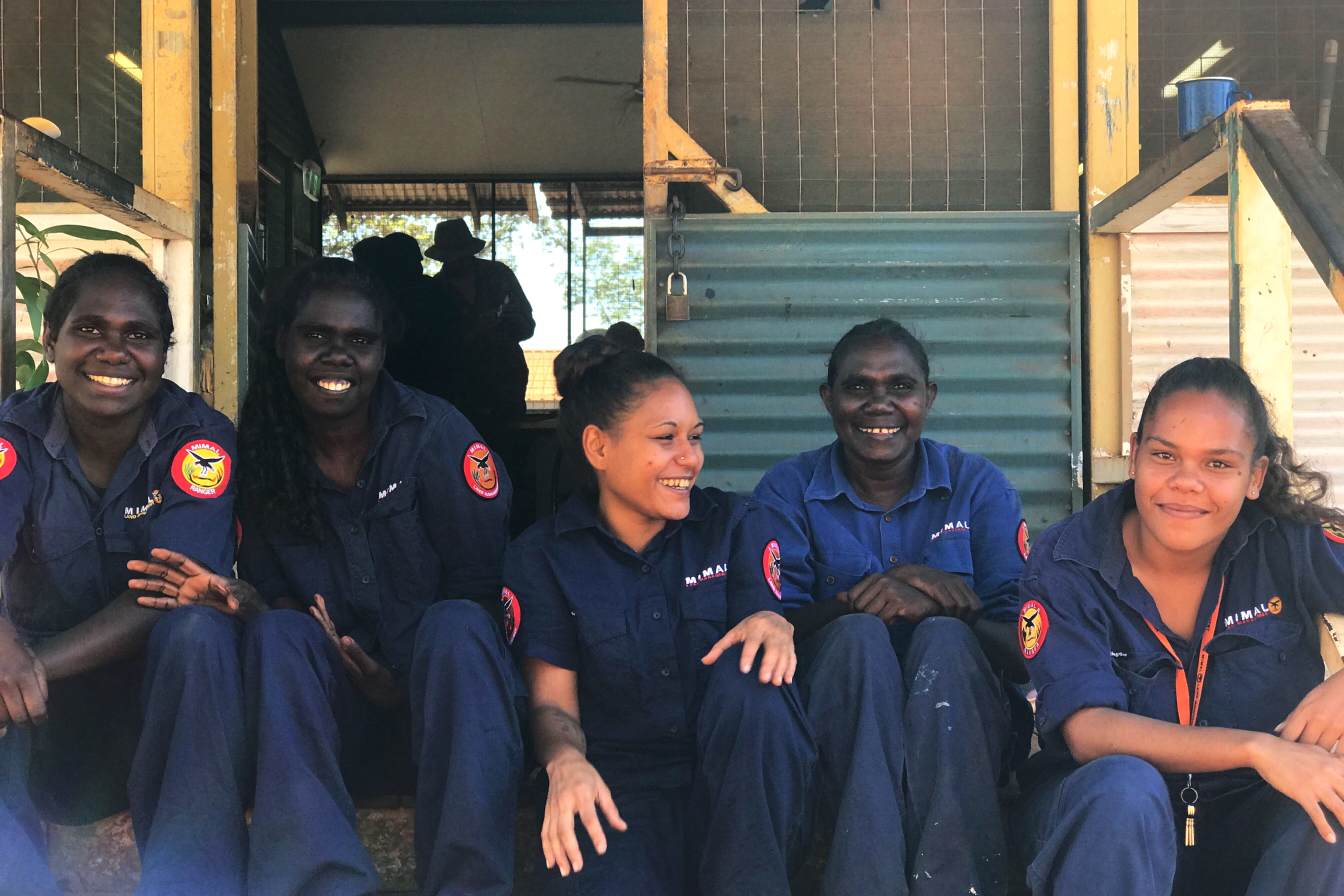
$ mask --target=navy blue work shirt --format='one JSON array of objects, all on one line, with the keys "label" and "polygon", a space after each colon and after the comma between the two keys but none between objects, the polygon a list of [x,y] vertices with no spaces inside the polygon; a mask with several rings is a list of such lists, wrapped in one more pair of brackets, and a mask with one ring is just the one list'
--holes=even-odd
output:
[{"label": "navy blue work shirt", "polygon": [[1176,664],[1144,621],[1151,621],[1183,659],[1193,686],[1200,641],[1222,586],[1223,596],[1196,724],[1270,733],[1324,677],[1316,619],[1323,612],[1344,612],[1344,533],[1272,517],[1254,501],[1247,501],[1217,550],[1197,620],[1194,640],[1183,639],[1164,625],[1154,599],[1133,574],[1123,543],[1122,521],[1135,504],[1132,481],[1111,491],[1049,530],[1036,543],[1020,586],[1023,604],[1018,636],[1038,698],[1036,719],[1045,751],[1067,758],[1060,727],[1074,712],[1087,707],[1107,707],[1176,724]]},{"label": "navy blue work shirt", "polygon": [[684,520],[669,522],[641,553],[633,551],[605,528],[591,499],[576,494],[552,517],[532,526],[509,547],[505,562],[503,598],[513,617],[520,653],[577,672],[581,718],[588,745],[587,756],[613,790],[688,786],[695,763],[694,723],[708,672],[699,661],[728,629],[755,611],[780,609],[778,519],[752,500],[722,490],[692,489],[690,512]]},{"label": "navy blue work shirt", "polygon": [[107,487],[100,493],[88,481],[80,465],[63,408],[60,385],[53,383],[10,396],[0,407],[0,589],[5,614],[25,639],[38,640],[65,631],[95,614],[127,590],[129,559],[147,559],[151,548],[161,547],[187,554],[215,572],[231,574],[235,547],[233,468],[235,433],[232,423],[198,397],[165,380],[151,402],[136,441],[124,455]]},{"label": "navy blue work shirt", "polygon": [[442,599],[473,599],[494,610],[497,605],[512,489],[507,473],[467,419],[448,402],[403,385],[382,374],[373,401],[373,444],[353,489],[343,491],[314,468],[323,519],[323,532],[296,532],[278,521],[242,519],[243,538],[239,556],[240,577],[251,583],[269,604],[283,597],[305,607],[321,593],[338,633],[351,638],[401,680],[409,673],[415,635],[425,609]]},{"label": "navy blue work shirt", "polygon": [[785,605],[792,607],[831,599],[869,575],[907,564],[924,565],[962,576],[981,599],[983,618],[999,622],[1017,619],[1017,587],[1027,551],[1027,532],[1018,494],[998,468],[984,458],[926,438],[919,441],[914,483],[894,507],[880,507],[861,498],[845,475],[839,441],[779,463],[765,474],[755,490],[755,498],[777,510],[786,520],[779,538],[784,559],[783,592]]}]

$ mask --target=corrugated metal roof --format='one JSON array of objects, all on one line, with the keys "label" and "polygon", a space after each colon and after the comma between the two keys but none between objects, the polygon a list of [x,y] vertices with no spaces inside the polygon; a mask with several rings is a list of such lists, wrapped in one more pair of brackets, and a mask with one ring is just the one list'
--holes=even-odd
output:
[{"label": "corrugated metal roof", "polygon": [[691,296],[691,321],[666,322],[661,311],[662,286],[670,269],[666,247],[667,221],[659,218],[646,251],[659,305],[649,304],[658,352],[684,369],[707,425],[705,482],[748,492],[772,463],[832,440],[831,424],[816,395],[833,342],[855,323],[886,315],[911,327],[927,345],[940,394],[926,434],[991,458],[1018,487],[1033,529],[1067,515],[1082,498],[1074,483],[1073,462],[1080,448],[1077,222],[1073,214],[1017,213],[700,215],[687,217],[680,228],[687,238],[684,263]]},{"label": "corrugated metal roof", "polygon": [[[1126,239],[1131,292],[1133,420],[1137,417],[1154,379],[1174,364],[1193,355],[1226,356],[1229,352],[1229,258],[1226,203],[1202,201],[1178,205],[1157,217]],[[1294,444],[1300,456],[1335,480],[1334,501],[1344,500],[1344,443],[1339,438],[1344,429],[1344,316],[1299,245],[1295,246],[1293,262]]]},{"label": "corrugated metal roof", "polygon": [[[488,214],[492,204],[491,183],[405,183],[401,182],[361,183],[335,182],[328,185],[328,202],[333,202],[331,187],[339,191],[346,212],[398,211],[432,211],[467,215],[478,209],[481,214]],[[496,209],[501,212],[536,212],[535,188],[533,184],[508,182],[495,184],[494,201]]]}]

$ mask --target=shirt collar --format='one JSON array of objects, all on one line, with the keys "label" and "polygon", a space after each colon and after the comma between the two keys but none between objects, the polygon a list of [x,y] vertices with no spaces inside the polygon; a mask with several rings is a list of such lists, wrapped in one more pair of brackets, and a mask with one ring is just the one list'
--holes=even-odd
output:
[{"label": "shirt collar", "polygon": [[[1125,515],[1135,504],[1133,480],[1128,480],[1095,500],[1071,519],[1055,546],[1053,559],[1072,561],[1097,571],[1112,588],[1117,590],[1128,562],[1123,540],[1122,524]],[[1273,517],[1255,501],[1247,500],[1220,545],[1214,559],[1214,570],[1221,572],[1241,551],[1255,532],[1263,525],[1272,525]]]},{"label": "shirt collar", "polygon": [[[843,450],[838,439],[824,448],[804,494],[804,501],[829,501],[844,494],[857,509],[885,511],[890,508],[880,508],[860,497],[845,473],[842,460]],[[921,438],[917,446],[916,471],[911,488],[896,506],[912,503],[924,497],[930,490],[943,489],[950,492],[952,488],[950,468],[941,445],[928,439]]]},{"label": "shirt collar", "polygon": [[380,445],[387,433],[392,427],[406,419],[415,418],[427,419],[428,411],[423,398],[414,390],[396,381],[384,371],[380,375],[375,390],[373,401],[373,445]]},{"label": "shirt collar", "polygon": [[[575,494],[557,510],[554,519],[556,534],[564,534],[585,529],[595,529],[610,538],[615,538],[602,521],[598,513],[596,501],[585,494]],[[698,487],[693,487],[691,492],[690,509],[686,519],[669,521],[660,534],[669,535],[687,521],[698,522],[704,520],[708,515],[712,506],[710,498]]]},{"label": "shirt collar", "polygon": [[[70,429],[61,399],[62,391],[57,383],[40,388],[32,399],[22,403],[15,408],[10,418],[16,424],[36,436],[53,458],[61,456],[70,438]],[[179,427],[192,424],[194,418],[184,390],[165,379],[150,401],[149,411],[137,436],[136,445],[146,457],[152,454],[160,439]]]}]

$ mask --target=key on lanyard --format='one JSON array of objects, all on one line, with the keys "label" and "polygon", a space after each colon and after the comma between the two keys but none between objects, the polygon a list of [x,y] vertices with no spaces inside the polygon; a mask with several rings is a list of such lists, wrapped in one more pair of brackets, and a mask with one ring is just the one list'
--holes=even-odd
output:
[{"label": "key on lanyard", "polygon": [[[1179,724],[1193,727],[1197,719],[1209,661],[1208,646],[1214,635],[1217,625],[1226,582],[1225,577],[1220,584],[1219,595],[1211,616],[1201,638],[1193,695],[1186,672],[1185,665],[1164,634],[1145,618],[1145,622],[1164,649],[1173,657],[1177,664],[1175,682],[1177,712]],[[1193,785],[1193,774],[1187,775],[1187,783],[1180,793],[1181,800],[1186,806],[1186,817],[1184,845],[1192,848],[1195,844],[1195,815],[1199,792]]]}]

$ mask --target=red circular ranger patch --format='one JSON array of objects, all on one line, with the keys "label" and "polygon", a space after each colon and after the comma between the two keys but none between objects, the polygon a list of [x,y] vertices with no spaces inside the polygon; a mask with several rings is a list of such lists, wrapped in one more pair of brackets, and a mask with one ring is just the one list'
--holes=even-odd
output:
[{"label": "red circular ranger patch", "polygon": [[[1344,544],[1344,528],[1334,523],[1325,523],[1322,528],[1327,539],[1337,544]],[[0,478],[4,477],[4,470],[0,467]],[[0,445],[5,444],[0,439]]]},{"label": "red circular ranger patch", "polygon": [[1017,528],[1016,541],[1018,550],[1021,557],[1025,562],[1028,558],[1030,553],[1029,530],[1025,519],[1021,519]]},{"label": "red circular ranger patch", "polygon": [[466,450],[463,460],[463,471],[466,482],[470,489],[481,498],[490,499],[496,497],[499,491],[499,478],[489,448],[482,442],[477,441],[471,444]]},{"label": "red circular ranger patch", "polygon": [[7,478],[15,469],[19,460],[17,452],[11,442],[0,437],[0,480]]},{"label": "red circular ranger patch", "polygon": [[764,548],[762,556],[762,570],[766,581],[777,600],[782,600],[781,582],[782,564],[780,547],[776,540],[771,540]]},{"label": "red circular ranger patch", "polygon": [[187,443],[174,456],[171,466],[172,478],[179,488],[191,496],[203,499],[213,499],[223,494],[227,488],[231,475],[232,460],[225,450],[217,443],[207,440],[198,440]]},{"label": "red circular ranger patch", "polygon": [[521,608],[520,603],[516,596],[508,587],[503,587],[501,593],[500,600],[504,610],[504,632],[507,642],[512,644],[517,634],[521,624]]},{"label": "red circular ranger patch", "polygon": [[1049,627],[1048,615],[1044,606],[1036,600],[1028,600],[1023,605],[1019,613],[1018,632],[1019,647],[1024,658],[1031,659],[1039,653],[1045,642]]}]

